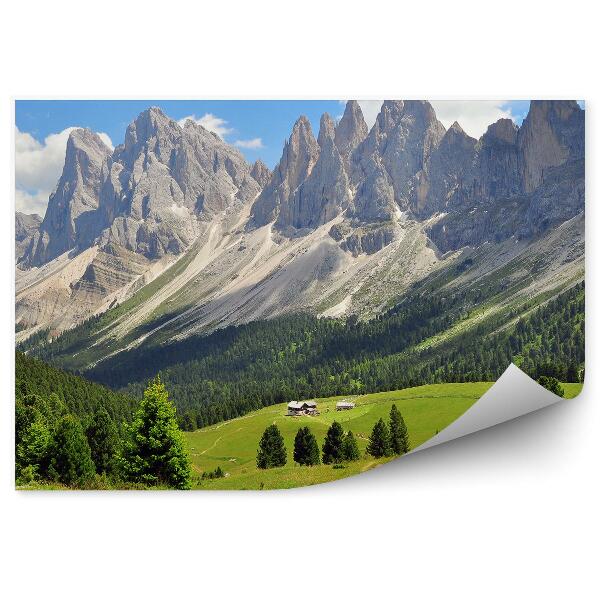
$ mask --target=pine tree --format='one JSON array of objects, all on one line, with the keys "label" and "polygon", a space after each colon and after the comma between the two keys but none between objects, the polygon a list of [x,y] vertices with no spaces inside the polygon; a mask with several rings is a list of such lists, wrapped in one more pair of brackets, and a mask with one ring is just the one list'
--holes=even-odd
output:
[{"label": "pine tree", "polygon": [[308,466],[320,464],[318,443],[316,439],[308,427],[299,428],[294,443],[294,461],[299,464]]},{"label": "pine tree", "polygon": [[117,427],[104,407],[99,407],[95,412],[87,429],[86,433],[91,450],[92,459],[96,468],[96,472],[100,474],[104,473],[109,474],[114,471],[116,464],[116,457],[119,447],[119,439]]},{"label": "pine tree", "polygon": [[191,472],[190,461],[182,433],[177,424],[175,407],[169,400],[167,392],[158,375],[148,386],[134,416],[133,422],[126,427],[126,437],[123,450],[122,465],[125,476],[129,481],[151,485],[165,485],[179,489],[190,489]]},{"label": "pine tree", "polygon": [[390,444],[391,452],[398,455],[405,454],[410,450],[410,446],[406,424],[401,414],[398,410],[395,404],[393,404],[390,411],[390,423],[389,427],[390,437]]},{"label": "pine tree", "polygon": [[52,458],[48,471],[51,478],[71,486],[84,486],[94,478],[95,472],[94,464],[92,460],[90,448],[81,423],[77,417],[69,414],[61,418],[56,427],[50,452]]},{"label": "pine tree", "polygon": [[[31,423],[22,434],[19,442],[16,446],[15,454],[16,456],[16,474],[17,480],[23,480],[23,483],[34,480],[44,475],[46,470],[49,452],[52,440],[52,435],[44,421],[39,418]],[[25,471],[28,475],[23,477]]]},{"label": "pine tree", "polygon": [[380,418],[373,428],[367,447],[367,453],[377,458],[391,455],[390,438],[388,428],[384,421]]},{"label": "pine tree", "polygon": [[287,463],[287,455],[283,438],[277,426],[273,424],[266,428],[259,443],[259,449],[257,453],[257,457],[256,464],[259,469],[264,469],[283,466]]},{"label": "pine tree", "polygon": [[343,446],[344,434],[342,426],[338,422],[334,421],[327,432],[322,451],[323,452],[323,456],[322,460],[324,464],[336,464],[343,461]]},{"label": "pine tree", "polygon": [[342,449],[342,453],[344,461],[355,461],[360,459],[360,454],[358,446],[355,438],[352,432],[353,431],[349,431],[344,437]]}]

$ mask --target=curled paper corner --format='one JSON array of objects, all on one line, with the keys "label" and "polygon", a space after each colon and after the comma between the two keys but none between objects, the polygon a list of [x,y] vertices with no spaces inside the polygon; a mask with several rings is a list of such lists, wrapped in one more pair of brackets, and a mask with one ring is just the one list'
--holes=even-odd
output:
[{"label": "curled paper corner", "polygon": [[439,433],[411,451],[413,453],[465,436],[516,418],[523,415],[549,406],[563,400],[539,384],[531,378],[512,362],[492,387],[472,406],[462,415]]}]

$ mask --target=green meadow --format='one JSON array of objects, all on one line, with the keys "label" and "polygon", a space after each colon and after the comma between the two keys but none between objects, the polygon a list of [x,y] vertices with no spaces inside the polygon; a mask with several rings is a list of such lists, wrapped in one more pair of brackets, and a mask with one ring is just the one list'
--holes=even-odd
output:
[{"label": "green meadow", "polygon": [[[345,397],[317,398],[319,416],[286,417],[287,404],[274,405],[232,420],[185,434],[192,461],[194,475],[197,477],[220,466],[227,474],[225,478],[196,481],[194,486],[203,489],[263,489],[288,488],[325,482],[353,475],[374,467],[391,459],[374,459],[364,454],[372,427],[381,416],[387,421],[392,404],[396,403],[407,424],[412,448],[421,444],[458,418],[491,386],[492,382],[426,385],[397,391],[384,392],[352,397],[357,406],[350,411],[335,411],[336,402]],[[356,437],[362,457],[359,461],[346,464],[344,468],[334,468],[330,465],[300,467],[293,463],[293,441],[299,427],[309,426],[321,446],[327,430],[334,420],[340,422],[346,431],[351,430]],[[255,463],[259,440],[266,427],[274,422],[278,426],[284,438],[288,454],[288,463],[284,467],[265,470],[257,469]]]},{"label": "green meadow", "polygon": [[[191,456],[194,478],[194,487],[198,489],[267,489],[290,488],[327,482],[357,474],[389,461],[394,458],[375,459],[365,454],[368,438],[373,426],[381,416],[387,421],[391,405],[395,403],[405,419],[410,436],[411,448],[415,448],[450,424],[475,403],[491,386],[494,382],[478,382],[428,385],[400,390],[351,397],[356,404],[354,409],[347,411],[335,411],[336,402],[345,397],[321,398],[317,400],[320,415],[316,416],[288,417],[286,404],[274,405],[235,419],[185,434]],[[293,441],[299,426],[309,426],[321,446],[327,430],[334,420],[341,423],[345,431],[351,430],[356,437],[361,453],[361,460],[337,468],[327,465],[309,467],[297,466],[293,461]],[[262,470],[257,469],[255,463],[259,440],[266,427],[274,422],[284,437],[289,460],[284,467]],[[563,384],[566,399],[574,397],[581,391],[582,384]],[[227,477],[216,479],[200,479],[201,473],[212,471],[220,466]]]}]

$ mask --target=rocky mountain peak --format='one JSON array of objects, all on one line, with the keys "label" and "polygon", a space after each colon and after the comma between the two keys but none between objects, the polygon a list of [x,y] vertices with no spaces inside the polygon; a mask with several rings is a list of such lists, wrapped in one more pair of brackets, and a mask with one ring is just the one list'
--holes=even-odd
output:
[{"label": "rocky mountain peak", "polygon": [[173,149],[178,143],[182,135],[182,128],[174,121],[165,115],[159,107],[151,107],[144,111],[127,127],[124,145],[120,147],[116,153],[117,160],[124,163],[131,169],[136,159],[143,155],[153,154],[162,164],[168,164]]},{"label": "rocky mountain peak", "polygon": [[318,141],[319,147],[319,155],[314,166],[307,176],[281,205],[278,218],[276,222],[277,227],[284,231],[291,229],[296,230],[316,227],[327,222],[336,216],[347,206],[349,199],[349,190],[348,179],[340,153],[335,143],[335,123],[328,113],[324,113],[321,118]]},{"label": "rocky mountain peak", "polygon": [[376,120],[376,124],[382,131],[394,127],[401,118],[404,112],[404,101],[400,100],[385,100],[383,103]]},{"label": "rocky mountain peak", "polygon": [[467,148],[476,146],[477,140],[466,133],[456,120],[446,132],[439,145],[440,149],[448,148],[459,145]]},{"label": "rocky mountain peak", "polygon": [[576,160],[584,158],[584,110],[580,108],[576,101],[556,101],[534,100],[519,132],[518,141],[520,156],[520,167],[525,191],[529,192],[534,190],[542,183],[545,173],[550,168],[558,166],[570,160]]},{"label": "rocky mountain peak", "polygon": [[512,119],[506,118],[502,118],[490,125],[489,125],[486,131],[482,137],[482,143],[492,143],[501,142],[512,145],[516,143],[518,128]]},{"label": "rocky mountain peak", "polygon": [[103,165],[112,152],[97,134],[88,129],[75,129],[70,133],[67,143],[63,170],[55,191],[50,195],[45,217],[22,260],[26,266],[40,265],[79,245],[89,244],[97,231],[97,225],[91,215],[97,209]]},{"label": "rocky mountain peak", "polygon": [[281,206],[288,204],[292,196],[301,183],[305,181],[319,158],[319,145],[313,134],[309,120],[305,116],[301,116],[294,125],[290,136],[284,146],[281,159],[276,167],[270,180],[257,199],[252,208],[252,220],[255,225],[261,226],[273,221],[279,216]]},{"label": "rocky mountain peak", "polygon": [[[413,208],[417,202],[415,195],[415,180],[425,168],[432,152],[440,143],[445,134],[445,128],[436,118],[434,109],[429,102],[409,100],[387,100],[383,104],[374,126],[363,143],[357,148],[353,163],[358,166],[352,171],[352,181],[359,185],[354,208],[360,213],[371,214],[372,210],[368,209],[367,204],[374,201],[379,196],[375,212],[383,219],[391,219],[399,207],[403,211]],[[389,185],[394,193],[390,194]]]},{"label": "rocky mountain peak", "polygon": [[254,163],[250,172],[251,175],[255,180],[260,185],[261,189],[265,187],[269,181],[272,175],[272,172],[262,160],[258,159]]},{"label": "rocky mountain peak", "polygon": [[450,128],[449,128],[447,133],[451,132],[454,134],[459,134],[466,135],[466,134],[461,126],[458,122],[459,121],[454,121]]},{"label": "rocky mountain peak", "polygon": [[335,129],[335,143],[347,166],[351,154],[368,135],[368,129],[361,109],[359,103],[355,100],[349,100],[346,104],[343,115]]},{"label": "rocky mountain peak", "polygon": [[332,118],[328,113],[324,113],[321,117],[320,122],[320,127],[318,136],[317,141],[321,149],[322,147],[334,141],[335,137],[335,124]]}]

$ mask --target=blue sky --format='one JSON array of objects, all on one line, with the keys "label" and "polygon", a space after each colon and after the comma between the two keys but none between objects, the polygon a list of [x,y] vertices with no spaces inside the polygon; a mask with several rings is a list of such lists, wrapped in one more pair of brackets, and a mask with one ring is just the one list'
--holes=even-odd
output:
[{"label": "blue sky", "polygon": [[199,119],[208,113],[224,123],[217,123],[225,133],[221,136],[231,143],[261,140],[259,148],[239,148],[251,163],[259,157],[272,168],[279,160],[284,142],[297,118],[302,114],[309,118],[317,136],[320,117],[323,112],[328,112],[334,117],[343,112],[343,107],[337,100],[321,101],[177,101],[152,100],[109,101],[16,101],[16,124],[19,130],[30,133],[41,143],[47,135],[75,126],[84,127],[107,133],[115,146],[122,142],[128,125],[141,112],[150,106],[158,106],[170,117],[177,120],[193,115]]},{"label": "blue sky", "polygon": [[[321,114],[326,111],[334,118],[339,117],[344,111],[344,100],[204,100],[18,100],[15,105],[16,131],[15,181],[16,185],[16,209],[24,212],[44,214],[49,196],[58,180],[64,161],[64,152],[70,129],[78,127],[87,127],[101,134],[105,141],[115,146],[123,142],[127,126],[141,112],[150,106],[159,106],[168,116],[179,121],[189,116],[217,133],[226,141],[237,146],[250,163],[260,157],[271,169],[276,165],[281,155],[282,147],[298,117],[303,114],[310,119],[316,137]],[[452,101],[432,101],[439,119],[448,127],[457,119],[467,133],[477,138],[481,136],[489,124],[503,117],[511,118],[520,125],[529,108],[529,101]],[[372,126],[381,105],[381,100],[360,101],[368,125]]]}]

